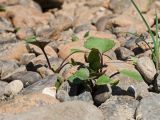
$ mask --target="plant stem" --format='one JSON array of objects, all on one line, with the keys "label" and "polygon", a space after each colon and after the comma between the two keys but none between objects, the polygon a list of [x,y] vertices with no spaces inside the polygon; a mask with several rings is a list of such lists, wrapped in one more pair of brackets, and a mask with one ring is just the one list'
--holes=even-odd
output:
[{"label": "plant stem", "polygon": [[[77,51],[77,52],[74,52],[70,54],[62,62],[59,67],[55,70],[56,72],[60,72],[61,69],[63,68],[66,64],[65,65],[63,65],[68,58],[74,54],[79,52],[82,52],[82,53],[88,53],[84,51]],[[67,64],[68,64],[68,63]]]},{"label": "plant stem", "polygon": [[134,0],[131,0],[132,3],[140,15],[146,26],[151,36],[154,43],[155,46],[155,39],[153,34],[147,22],[141,12],[138,7],[135,3]]},{"label": "plant stem", "polygon": [[44,53],[46,59],[48,64],[49,69],[53,71],[54,73],[54,70],[53,70],[49,61],[49,59],[44,49],[45,48],[41,48],[43,53]]}]

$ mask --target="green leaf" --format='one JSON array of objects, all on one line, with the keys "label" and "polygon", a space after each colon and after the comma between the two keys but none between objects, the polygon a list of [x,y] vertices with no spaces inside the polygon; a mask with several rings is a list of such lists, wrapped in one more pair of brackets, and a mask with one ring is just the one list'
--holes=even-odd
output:
[{"label": "green leaf", "polygon": [[26,41],[27,43],[31,43],[31,44],[35,42],[36,42],[36,36],[31,36],[27,38]]},{"label": "green leaf", "polygon": [[97,71],[101,68],[101,64],[100,51],[99,53],[98,49],[92,49],[90,53],[89,52],[88,60],[87,60],[89,64],[89,68],[95,71]]},{"label": "green leaf", "polygon": [[72,38],[73,43],[74,41],[78,41],[80,39],[74,34],[73,33]]},{"label": "green leaf", "polygon": [[140,74],[140,73],[134,71],[126,70],[128,69],[124,69],[120,71],[120,75],[121,73],[123,75],[131,78],[138,81],[143,81],[143,79],[141,75]]},{"label": "green leaf", "polygon": [[84,46],[85,48],[90,49],[94,48],[97,49],[102,53],[103,53],[111,49],[115,46],[115,42],[113,40],[102,38],[92,37],[90,37],[85,41]]},{"label": "green leaf", "polygon": [[82,68],[80,69],[73,74],[73,75],[68,78],[68,80],[72,83],[80,83],[80,81],[87,80],[89,77],[89,70],[86,68]]},{"label": "green leaf", "polygon": [[103,85],[110,84],[111,80],[109,76],[103,75],[99,77],[96,81],[96,85]]}]

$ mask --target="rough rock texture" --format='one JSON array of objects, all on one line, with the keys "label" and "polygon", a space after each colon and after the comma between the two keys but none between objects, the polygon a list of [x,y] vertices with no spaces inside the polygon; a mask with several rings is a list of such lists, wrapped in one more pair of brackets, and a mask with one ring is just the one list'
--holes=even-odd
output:
[{"label": "rough rock texture", "polygon": [[99,109],[102,111],[104,116],[105,116],[105,120],[132,120],[134,119],[134,115],[136,108],[138,104],[138,101],[137,101],[131,97],[127,96],[113,96],[100,106]]},{"label": "rough rock texture", "polygon": [[34,108],[34,107],[38,107],[46,105],[50,105],[53,104],[58,103],[58,100],[50,96],[40,93],[34,93],[26,95],[22,96],[19,96],[15,97],[15,99],[7,101],[8,102],[2,102],[0,103],[1,107],[0,110],[0,114],[5,113],[11,114],[14,113],[19,113],[28,111]]},{"label": "rough rock texture", "polygon": [[15,115],[8,114],[1,114],[0,119],[7,120],[33,120],[33,118],[35,118],[39,120],[45,120],[43,119],[52,120],[86,120],[103,120],[104,118],[101,111],[99,110],[94,106],[90,104],[83,102],[73,101],[75,102],[66,102],[53,105],[45,106],[41,107],[37,107],[27,112]]},{"label": "rough rock texture", "polygon": [[159,109],[160,103],[159,104],[160,96],[158,94],[154,94],[152,95],[151,95],[142,99],[136,111],[136,120],[142,120],[140,119],[147,120],[159,120],[160,118],[160,113],[159,115],[160,111]]},{"label": "rough rock texture", "polygon": [[148,57],[143,57],[139,58],[139,59],[137,63],[137,67],[140,72],[144,77],[147,83],[152,83],[153,79],[154,81],[154,77],[156,73],[156,71],[155,66],[152,60]]}]

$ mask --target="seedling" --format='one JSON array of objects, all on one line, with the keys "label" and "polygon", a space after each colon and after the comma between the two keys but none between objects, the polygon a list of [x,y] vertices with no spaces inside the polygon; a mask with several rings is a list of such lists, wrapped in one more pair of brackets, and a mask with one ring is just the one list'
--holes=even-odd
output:
[{"label": "seedling", "polygon": [[[135,0],[131,0],[132,3],[138,12],[146,26],[148,30],[150,35],[153,42],[154,47],[153,48],[153,49],[150,48],[152,52],[152,60],[154,61],[157,72],[156,76],[158,74],[159,74],[160,65],[159,60],[160,62],[160,55],[159,57],[160,49],[160,42],[158,34],[158,28],[159,30],[158,25],[158,18],[157,13],[155,14],[156,20],[156,37],[154,37],[154,35],[149,25],[146,20],[142,14],[140,10],[134,1]],[[154,89],[157,90],[158,88],[157,87],[157,83],[153,83]]]},{"label": "seedling", "polygon": [[[112,79],[113,75],[109,76],[105,74],[106,72],[107,65],[104,64],[104,60],[103,59],[104,53],[110,50],[115,46],[115,42],[113,40],[109,39],[93,37],[94,36],[89,36],[89,32],[87,32],[84,37],[85,37],[84,47],[89,50],[87,51],[86,51],[78,49],[72,49],[70,54],[64,59],[60,65],[56,70],[51,67],[49,60],[46,53],[45,52],[44,47],[50,42],[43,40],[38,40],[37,37],[33,36],[28,39],[27,42],[32,44],[36,45],[41,48],[45,56],[48,63],[48,65],[51,70],[56,73],[59,73],[64,66],[68,64],[70,64],[74,66],[78,66],[79,69],[72,75],[67,79],[71,84],[80,85],[82,85],[87,88],[92,92],[94,92],[94,88],[98,86],[110,84],[111,85],[117,85],[119,81],[118,80],[114,80]],[[119,71],[118,74],[122,74],[130,77],[137,80],[143,80],[140,74],[136,72],[127,70],[121,70],[123,71]],[[71,59],[71,62],[66,62],[66,60],[74,54],[76,53],[80,53],[80,52],[85,54],[84,58],[86,63],[82,63],[78,62],[73,59]],[[56,85],[57,89],[59,88],[63,81],[62,79],[58,78]]]},{"label": "seedling", "polygon": [[[107,65],[105,64],[104,63],[103,57],[104,53],[111,49],[115,46],[115,42],[114,41],[110,39],[106,39],[94,37],[88,35],[86,36],[86,40],[84,43],[84,47],[90,50],[91,51],[87,52],[78,49],[74,49],[71,51],[77,51],[81,52],[88,53],[88,55],[85,54],[85,62],[87,63],[81,63],[77,62],[72,59],[71,60],[72,65],[80,66],[78,67],[79,69],[72,75],[68,78],[68,81],[72,84],[80,84],[90,89],[91,93],[93,93],[95,88],[99,87],[100,86],[110,84],[112,87],[112,85],[116,85],[120,82],[117,80],[113,80],[112,78],[114,75],[109,76],[104,73],[106,73]],[[130,77],[136,80],[141,81],[143,80],[140,74],[134,71],[130,71],[125,69],[120,71],[116,74],[122,74],[122,75]]]}]

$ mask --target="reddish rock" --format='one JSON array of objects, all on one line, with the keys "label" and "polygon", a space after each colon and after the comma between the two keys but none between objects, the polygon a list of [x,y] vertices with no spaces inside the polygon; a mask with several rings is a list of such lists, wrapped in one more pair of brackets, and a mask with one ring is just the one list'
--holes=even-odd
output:
[{"label": "reddish rock", "polygon": [[6,103],[1,102],[0,104],[1,108],[0,109],[0,113],[19,113],[28,111],[35,107],[46,105],[49,105],[58,103],[58,100],[48,95],[43,94],[39,93],[34,93],[32,94],[25,95],[23,96],[19,96],[15,97],[15,99],[5,102]]}]

